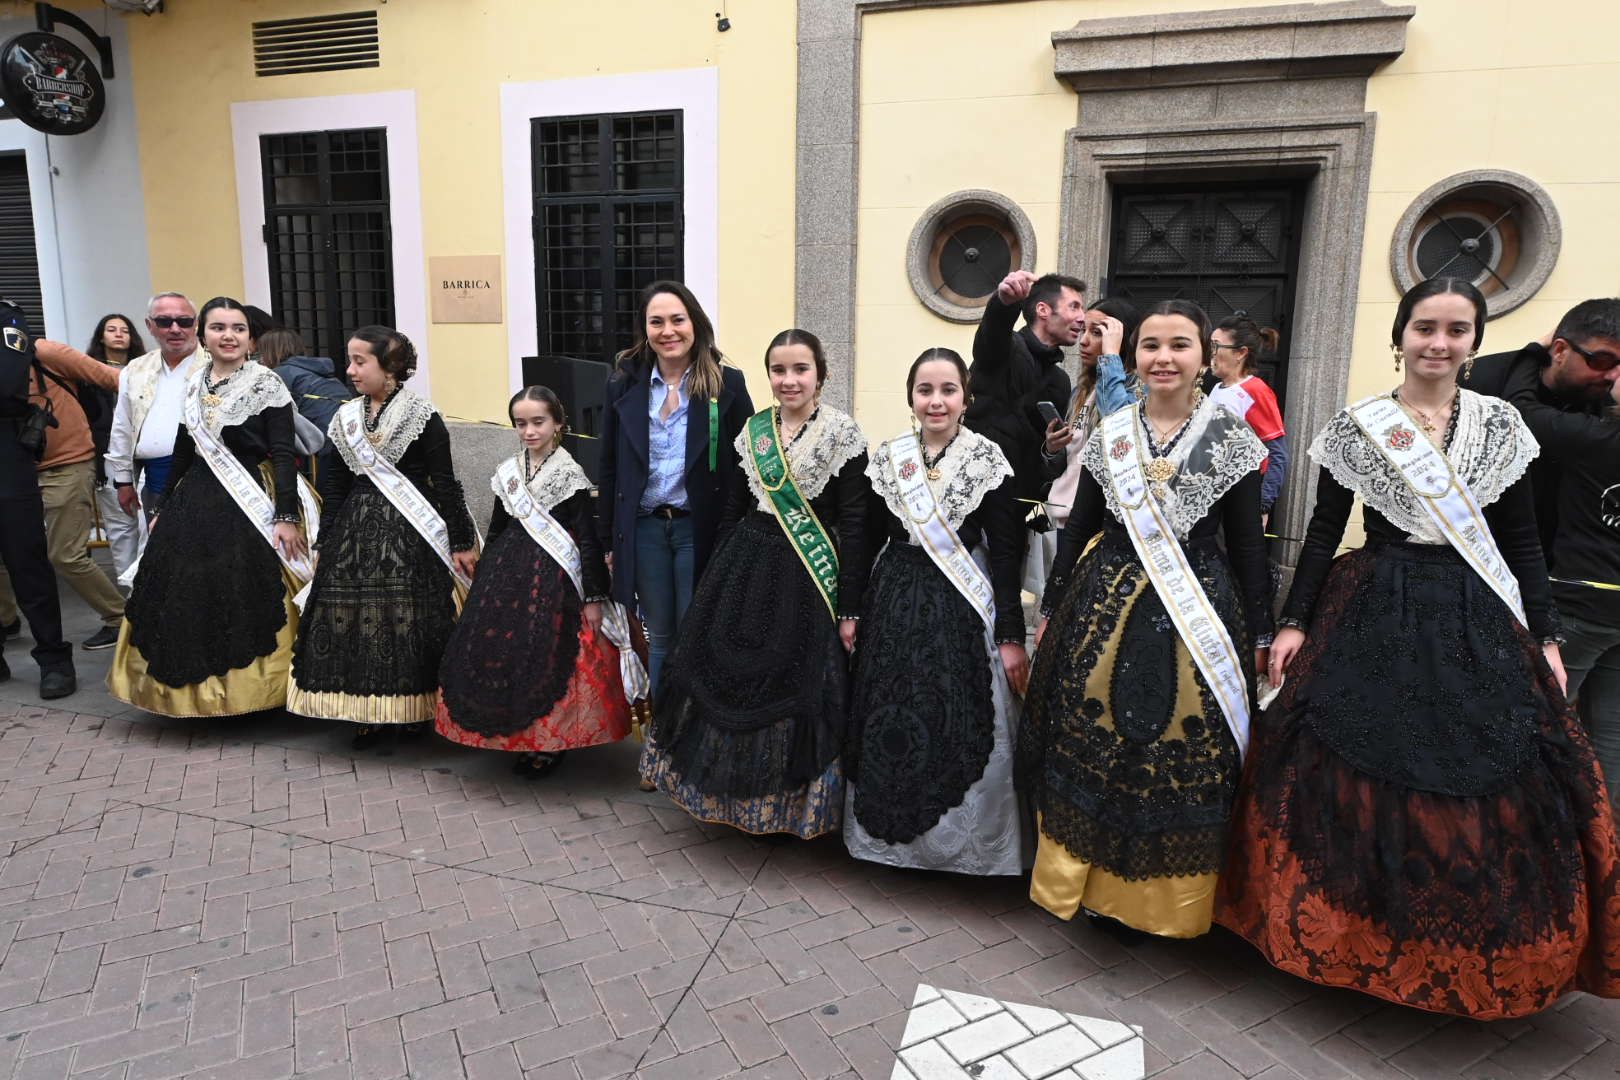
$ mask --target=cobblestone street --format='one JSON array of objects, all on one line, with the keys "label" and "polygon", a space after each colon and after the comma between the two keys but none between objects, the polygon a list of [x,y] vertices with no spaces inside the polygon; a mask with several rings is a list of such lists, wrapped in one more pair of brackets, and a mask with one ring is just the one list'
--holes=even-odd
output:
[{"label": "cobblestone street", "polygon": [[[633,744],[577,753],[539,784],[511,777],[506,760],[427,737],[356,755],[339,727],[273,715],[222,722],[170,722],[121,709],[99,687],[110,652],[77,653],[83,689],[63,711],[40,707],[26,637],[7,644],[15,675],[0,691],[0,1072],[20,1078],[289,1077],[649,1078],[890,1076],[915,1002],[918,1028],[945,1015],[933,1053],[959,1052],[970,1038],[948,1030],[996,1011],[1006,1056],[958,1075],[1107,1078],[1133,1075],[1121,1047],[1140,1029],[1147,1075],[1201,1080],[1359,1077],[1594,1078],[1620,1076],[1620,1004],[1577,995],[1533,1020],[1491,1024],[1452,1021],[1313,986],[1275,972],[1229,934],[1126,948],[1084,926],[1061,924],[1027,902],[1024,883],[888,870],[850,860],[838,842],[778,842],[696,825],[660,797],[635,791]],[[1092,1056],[1073,1061],[1011,1043],[1065,1024],[1068,1013]],[[83,639],[95,623],[67,593],[70,638]],[[947,1076],[952,1068],[909,1053],[916,1078]]]}]

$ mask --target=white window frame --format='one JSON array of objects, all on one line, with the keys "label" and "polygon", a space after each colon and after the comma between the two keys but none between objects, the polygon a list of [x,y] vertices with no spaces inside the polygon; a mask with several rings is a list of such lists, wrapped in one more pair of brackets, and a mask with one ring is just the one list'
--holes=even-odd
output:
[{"label": "white window frame", "polygon": [[[264,187],[260,138],[265,135],[358,128],[386,128],[395,324],[416,346],[419,366],[409,385],[426,396],[431,393],[428,335],[429,327],[416,102],[414,90],[310,98],[236,102],[231,107],[245,302],[270,310],[271,304],[267,246],[262,233],[265,222]],[[333,361],[341,370],[344,358],[334,357]]]},{"label": "white window frame", "polygon": [[711,67],[537,82],[503,83],[500,90],[502,162],[506,246],[509,392],[522,388],[522,357],[538,355],[535,248],[533,231],[534,179],[532,172],[531,120],[540,118],[630,112],[681,110],[682,118],[683,170],[683,278],[719,330],[720,320],[718,286],[718,152],[719,70]]}]

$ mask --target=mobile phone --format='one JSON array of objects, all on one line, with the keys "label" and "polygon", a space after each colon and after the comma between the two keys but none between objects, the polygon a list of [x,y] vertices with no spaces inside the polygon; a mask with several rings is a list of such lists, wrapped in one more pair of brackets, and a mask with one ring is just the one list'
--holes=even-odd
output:
[{"label": "mobile phone", "polygon": [[1051,402],[1047,401],[1038,401],[1037,408],[1049,428],[1051,424],[1062,421],[1062,416]]}]

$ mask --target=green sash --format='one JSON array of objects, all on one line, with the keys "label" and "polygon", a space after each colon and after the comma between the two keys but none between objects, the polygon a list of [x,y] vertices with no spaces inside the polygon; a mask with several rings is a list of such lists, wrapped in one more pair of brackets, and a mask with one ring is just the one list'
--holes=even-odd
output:
[{"label": "green sash", "polygon": [[816,515],[795,484],[777,431],[774,408],[768,408],[751,416],[747,428],[749,445],[761,485],[769,496],[775,516],[826,602],[831,613],[837,618],[838,578],[839,566],[835,548]]}]

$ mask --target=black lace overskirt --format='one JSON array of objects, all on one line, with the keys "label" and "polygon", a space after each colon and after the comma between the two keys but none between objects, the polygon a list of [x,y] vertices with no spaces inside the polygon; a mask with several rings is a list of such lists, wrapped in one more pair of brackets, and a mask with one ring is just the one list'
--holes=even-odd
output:
[{"label": "black lace overskirt", "polygon": [[792,790],[820,776],[841,753],[848,692],[847,660],[829,607],[773,516],[752,512],[739,523],[706,568],[664,667],[655,709],[654,736],[684,783],[707,795],[747,798]]},{"label": "black lace overskirt", "polygon": [[[1219,868],[1240,768],[1237,746],[1217,702],[1172,623],[1122,528],[1107,528],[1100,543],[1077,565],[1072,585],[1053,614],[1034,662],[1018,740],[1017,764],[1021,785],[1031,792],[1042,817],[1042,831],[1076,856],[1129,880],[1211,873]],[[1212,539],[1183,545],[1192,569],[1237,648],[1246,679],[1252,681],[1252,652],[1230,568]]]},{"label": "black lace overskirt", "polygon": [[1505,604],[1449,546],[1381,543],[1358,558],[1354,586],[1332,618],[1311,629],[1322,651],[1311,669],[1290,674],[1298,683],[1287,699],[1319,739],[1361,771],[1404,787],[1457,796],[1477,796],[1500,790],[1522,773],[1535,755],[1538,707],[1533,658],[1526,656],[1514,621]]},{"label": "black lace overskirt", "polygon": [[323,522],[319,560],[312,595],[302,618],[292,664],[299,688],[313,692],[338,692],[361,696],[406,696],[432,692],[438,685],[439,667],[455,618],[450,572],[426,541],[369,481],[361,478],[330,522]]},{"label": "black lace overskirt", "polygon": [[445,652],[440,679],[446,705],[458,726],[485,736],[511,735],[547,715],[567,692],[580,653],[579,633],[582,603],[570,577],[515,521],[490,542],[480,559],[474,583]]},{"label": "black lace overskirt", "polygon": [[203,461],[197,461],[171,493],[144,552],[126,608],[131,643],[139,650],[153,679],[172,687],[184,687],[241,668],[275,651],[277,635],[286,624],[286,594],[279,559]]},{"label": "black lace overskirt", "polygon": [[856,783],[853,810],[862,827],[873,837],[893,843],[908,843],[934,826],[947,811],[961,803],[969,788],[982,776],[994,743],[994,701],[982,619],[918,546],[892,541],[879,559],[866,599],[856,653],[853,728],[846,772]]}]

